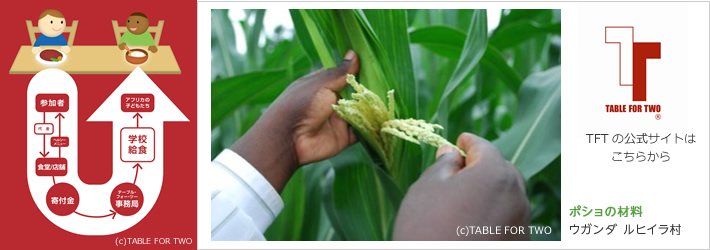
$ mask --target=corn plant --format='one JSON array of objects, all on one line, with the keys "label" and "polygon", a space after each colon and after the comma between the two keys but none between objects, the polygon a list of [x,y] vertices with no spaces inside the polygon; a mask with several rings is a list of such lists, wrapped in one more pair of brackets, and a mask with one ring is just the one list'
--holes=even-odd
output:
[{"label": "corn plant", "polygon": [[[314,70],[335,67],[349,48],[355,50],[360,58],[360,72],[348,80],[352,86],[342,93],[343,99],[333,108],[357,129],[360,141],[335,157],[303,167],[295,174],[281,193],[286,207],[265,234],[268,240],[390,240],[396,212],[407,189],[434,160],[435,147],[411,143],[428,141],[422,135],[442,137],[429,139],[438,145],[447,141],[455,142],[461,132],[471,132],[492,141],[510,162],[518,168],[527,182],[528,196],[532,206],[532,225],[551,226],[556,234],[532,237],[537,240],[560,240],[560,10],[502,10],[500,22],[494,30],[489,30],[486,10],[289,10],[295,34],[292,38],[281,37],[279,27],[273,36],[266,36],[261,23],[268,10],[230,10],[244,12],[247,18],[239,21],[247,46],[247,53],[237,53],[233,22],[227,17],[228,10],[212,10],[212,147],[213,157],[236,140],[251,127],[263,111],[292,81]],[[379,117],[371,125],[356,121],[357,116],[347,115],[348,107],[359,107],[358,98],[375,98],[380,113],[364,112]],[[362,106],[361,110],[372,110],[372,106]]]}]

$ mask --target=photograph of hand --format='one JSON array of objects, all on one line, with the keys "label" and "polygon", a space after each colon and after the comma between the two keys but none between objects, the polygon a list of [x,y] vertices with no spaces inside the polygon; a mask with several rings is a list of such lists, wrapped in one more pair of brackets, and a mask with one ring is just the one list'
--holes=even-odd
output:
[{"label": "photograph of hand", "polygon": [[[533,235],[524,233],[476,234],[474,228],[489,230],[527,229],[530,225],[550,227],[559,233],[560,95],[560,49],[559,10],[496,10],[493,20],[489,10],[304,10],[212,10],[212,32],[213,40],[212,53],[212,165],[210,170],[212,193],[212,241],[282,240],[559,240],[559,234]],[[521,33],[515,31],[530,24],[539,29]],[[232,19],[246,20],[236,29]],[[271,31],[264,23],[280,23]],[[268,21],[271,12],[282,19]],[[473,230],[463,236],[460,227]],[[388,19],[388,28],[377,21]],[[431,16],[449,17],[432,21]]]}]

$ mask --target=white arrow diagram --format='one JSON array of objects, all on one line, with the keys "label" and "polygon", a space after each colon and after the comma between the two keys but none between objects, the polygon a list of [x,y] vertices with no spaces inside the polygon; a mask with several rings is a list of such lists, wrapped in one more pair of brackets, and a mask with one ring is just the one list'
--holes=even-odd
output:
[{"label": "white arrow diagram", "polygon": [[[52,186],[52,180],[44,176],[39,177],[28,169],[28,182],[35,202],[48,219],[58,226],[70,232],[85,235],[106,235],[121,232],[133,226],[145,217],[155,204],[162,188],[163,176],[163,122],[185,122],[189,121],[175,105],[141,69],[137,67],[113,92],[89,118],[87,122],[112,122],[113,137],[112,144],[112,153],[113,173],[111,178],[107,183],[100,185],[86,185],[79,179],[77,169],[77,141],[76,123],[77,115],[76,87],[70,76],[63,71],[57,70],[66,76],[74,86],[64,85],[71,90],[63,90],[64,86],[58,88],[52,93],[70,92],[70,110],[65,121],[62,121],[62,136],[66,131],[75,132],[69,134],[71,142],[66,150],[70,154],[65,156],[64,150],[61,155],[68,160],[67,175],[63,177],[56,177],[56,183],[65,182],[74,185],[81,199],[76,211],[89,216],[74,214],[63,216],[56,215],[47,209],[45,198],[48,189]],[[142,168],[136,179],[135,162],[122,162],[120,152],[120,132],[122,128],[136,128],[135,112],[126,113],[121,110],[121,95],[134,93],[152,94],[154,98],[154,111],[141,113],[140,126],[153,128],[155,132],[154,144],[155,156],[154,161],[140,164]],[[122,183],[134,183],[143,193],[143,205],[137,213],[130,215],[101,216],[111,213],[113,207],[110,201],[111,193],[116,186]],[[41,92],[43,88],[56,82],[38,83],[36,88],[32,87],[41,72],[34,77],[28,88],[28,124],[39,119],[38,113],[29,107],[30,104],[34,105],[34,92]],[[28,164],[32,165],[42,146],[36,135],[32,136],[28,134]],[[37,145],[30,146],[31,139],[37,140]],[[29,111],[34,111],[31,119]],[[92,136],[86,133],[81,136]],[[57,71],[52,74],[61,75]],[[54,76],[49,79],[58,79]]]}]

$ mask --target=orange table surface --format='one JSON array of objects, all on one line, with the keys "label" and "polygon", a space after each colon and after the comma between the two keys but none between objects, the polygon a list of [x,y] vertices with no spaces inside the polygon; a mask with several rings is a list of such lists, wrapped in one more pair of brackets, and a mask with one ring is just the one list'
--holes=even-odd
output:
[{"label": "orange table surface", "polygon": [[[60,69],[70,74],[130,74],[138,65],[146,74],[180,74],[181,72],[175,57],[170,46],[157,46],[159,50],[155,53],[148,52],[149,59],[144,63],[139,65],[129,64],[125,58],[125,51],[119,50],[117,46],[71,46],[64,62],[56,66],[45,66],[36,60],[36,55],[31,52],[32,46],[21,46],[10,70],[10,74],[35,74],[44,69],[51,68],[55,68]],[[137,46],[129,48],[141,48],[147,51],[147,47],[141,46]],[[52,48],[60,49],[58,47],[47,47]]]}]

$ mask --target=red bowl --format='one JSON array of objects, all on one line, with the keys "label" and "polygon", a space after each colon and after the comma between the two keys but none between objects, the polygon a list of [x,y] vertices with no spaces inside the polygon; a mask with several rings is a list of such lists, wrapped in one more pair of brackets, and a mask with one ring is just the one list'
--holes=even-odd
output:
[{"label": "red bowl", "polygon": [[[132,64],[141,64],[147,61],[148,57],[148,52],[142,49],[131,49],[130,52],[126,51],[125,57],[128,62]],[[144,54],[146,56],[141,57],[137,57],[131,56],[131,53],[135,53],[133,52],[140,52]]]}]

